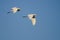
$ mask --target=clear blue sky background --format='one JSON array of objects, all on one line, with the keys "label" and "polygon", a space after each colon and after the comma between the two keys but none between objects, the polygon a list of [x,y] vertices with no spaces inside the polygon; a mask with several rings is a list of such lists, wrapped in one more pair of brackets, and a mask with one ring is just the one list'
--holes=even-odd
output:
[{"label": "clear blue sky background", "polygon": [[[0,40],[60,40],[60,1],[58,0],[0,0]],[[35,26],[32,25],[30,20],[27,18],[22,18],[22,16],[29,14],[31,13],[36,13],[37,14],[36,19],[37,17],[37,22]],[[14,6],[22,8],[21,9],[21,11],[16,13],[17,14],[13,14],[11,13],[12,14],[7,14],[7,12],[11,9],[9,8],[16,7]]]}]

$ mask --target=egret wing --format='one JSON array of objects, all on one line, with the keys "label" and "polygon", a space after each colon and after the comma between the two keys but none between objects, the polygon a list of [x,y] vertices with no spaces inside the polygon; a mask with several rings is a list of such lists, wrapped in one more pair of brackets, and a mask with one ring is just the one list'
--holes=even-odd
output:
[{"label": "egret wing", "polygon": [[15,7],[13,7],[11,11],[14,13],[16,13],[17,12],[17,8]]},{"label": "egret wing", "polygon": [[32,21],[32,25],[35,25],[36,23],[36,18],[32,18],[31,21]]}]

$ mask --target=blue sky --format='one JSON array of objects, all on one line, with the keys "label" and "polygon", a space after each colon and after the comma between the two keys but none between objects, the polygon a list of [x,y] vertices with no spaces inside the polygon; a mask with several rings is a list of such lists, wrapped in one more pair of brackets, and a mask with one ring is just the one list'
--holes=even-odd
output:
[{"label": "blue sky", "polygon": [[[60,40],[60,4],[59,0],[1,0],[0,3],[0,40]],[[32,25],[30,20],[27,18],[22,18],[22,16],[30,14],[31,13],[36,13],[37,14],[36,19],[37,17],[37,22],[35,26]],[[11,13],[12,14],[7,14],[7,12],[11,9],[9,8],[16,7],[14,6],[22,8],[21,9],[21,11],[16,13],[17,14],[13,14]]]}]

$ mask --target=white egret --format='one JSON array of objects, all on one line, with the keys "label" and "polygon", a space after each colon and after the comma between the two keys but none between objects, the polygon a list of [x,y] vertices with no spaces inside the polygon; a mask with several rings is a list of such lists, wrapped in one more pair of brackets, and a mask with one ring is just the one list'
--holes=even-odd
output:
[{"label": "white egret", "polygon": [[27,16],[23,16],[23,17],[27,17],[31,20],[33,27],[36,23],[36,14],[28,14]]},{"label": "white egret", "polygon": [[14,7],[12,8],[11,8],[10,12],[7,13],[13,12],[14,14],[19,11],[20,11],[20,8]]}]

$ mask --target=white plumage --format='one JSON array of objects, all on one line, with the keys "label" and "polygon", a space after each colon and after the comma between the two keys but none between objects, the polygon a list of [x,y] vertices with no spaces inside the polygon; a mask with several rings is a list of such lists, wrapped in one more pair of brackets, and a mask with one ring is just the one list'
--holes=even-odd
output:
[{"label": "white plumage", "polygon": [[[11,7],[11,12],[15,13],[14,14],[18,11],[20,11],[20,8],[14,7],[12,9]],[[10,13],[9,11],[8,13]]]},{"label": "white plumage", "polygon": [[31,20],[33,27],[36,23],[36,17],[35,19],[36,14],[28,14],[28,18]]}]

